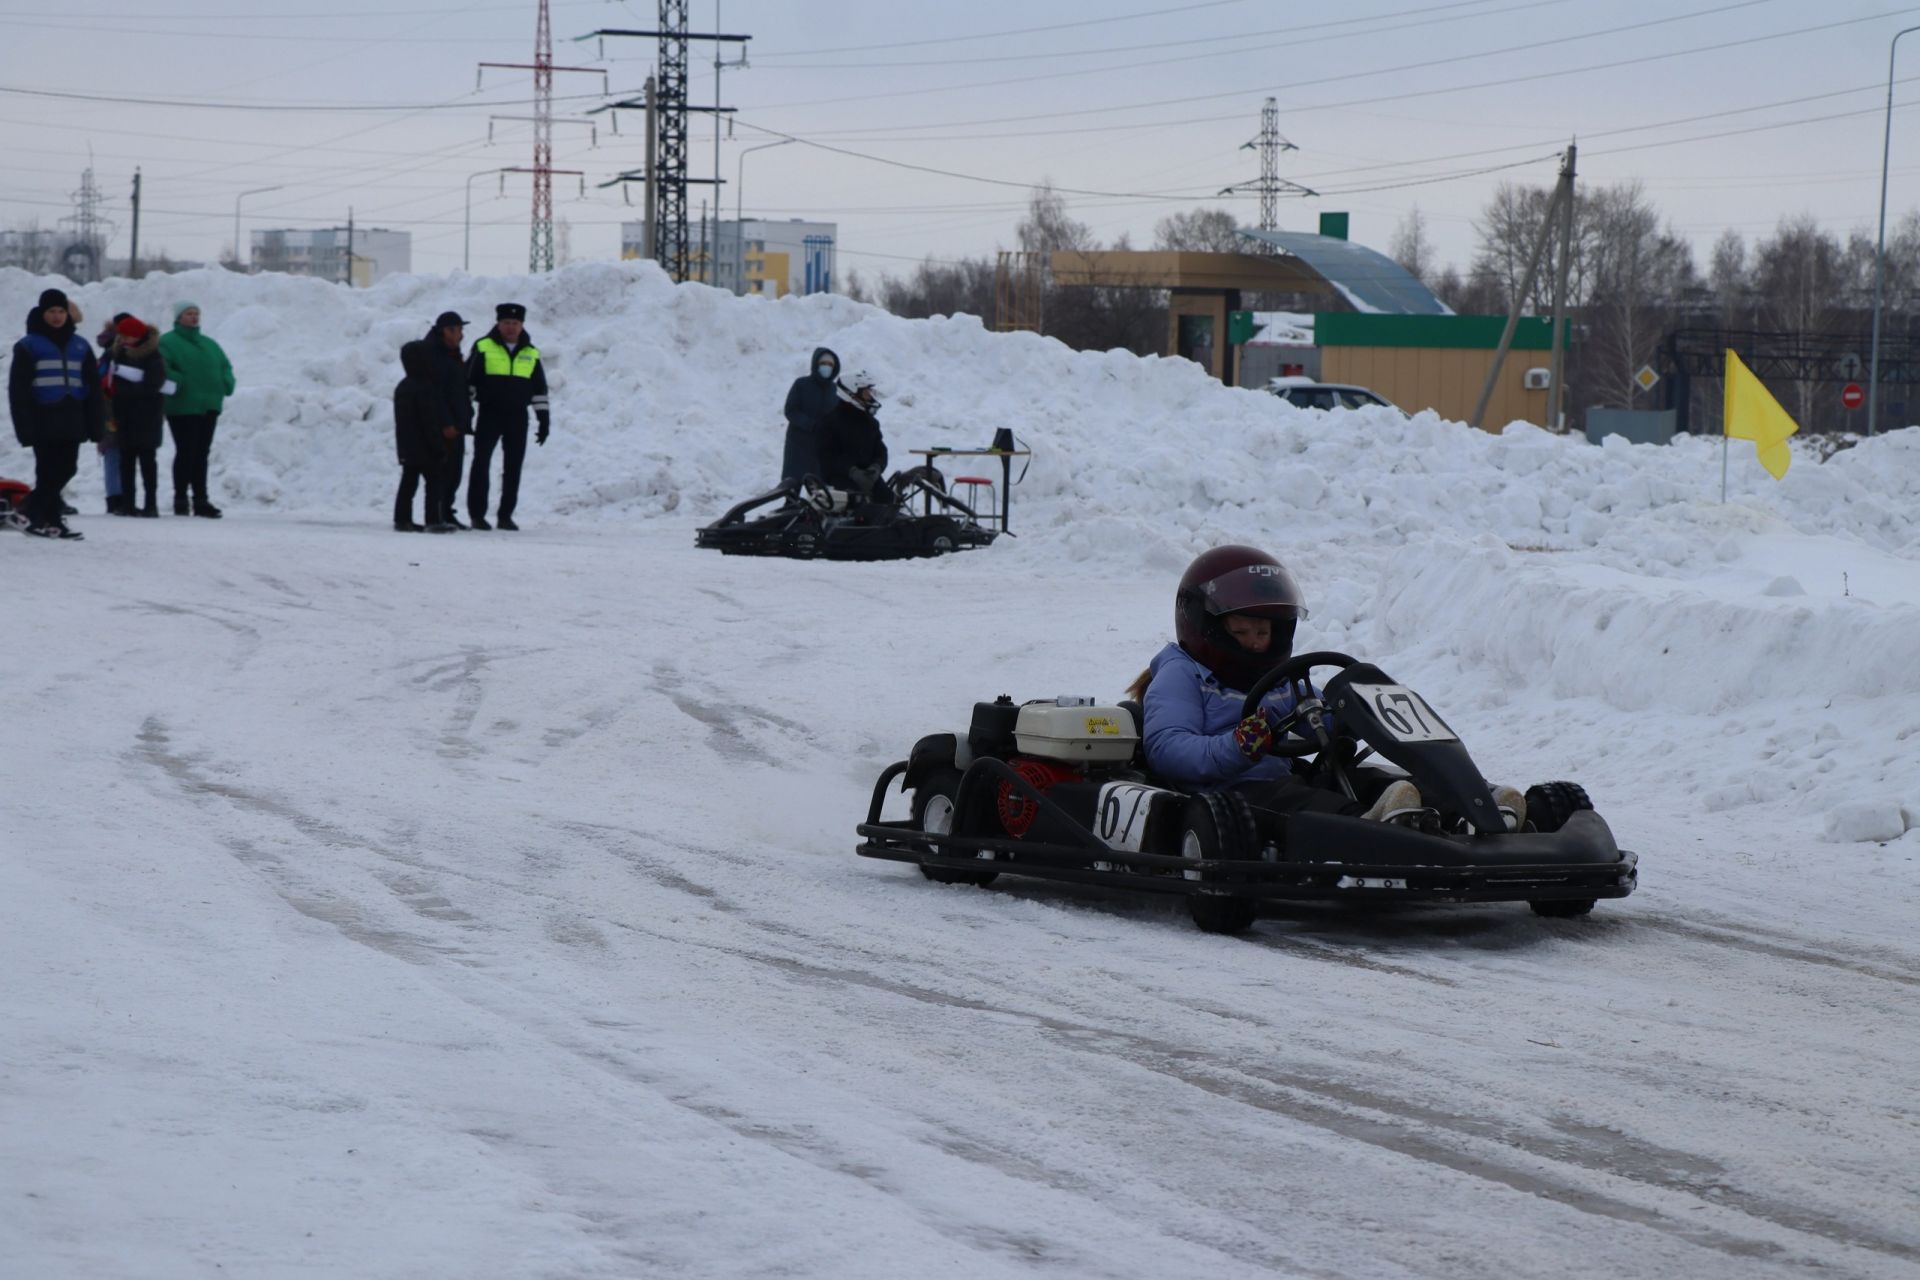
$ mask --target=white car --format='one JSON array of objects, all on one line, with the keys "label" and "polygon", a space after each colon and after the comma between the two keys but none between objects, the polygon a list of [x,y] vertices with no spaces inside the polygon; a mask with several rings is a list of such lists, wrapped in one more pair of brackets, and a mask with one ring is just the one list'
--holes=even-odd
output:
[{"label": "white car", "polygon": [[1371,406],[1398,408],[1367,388],[1344,384],[1331,384],[1296,378],[1275,378],[1267,389],[1278,397],[1298,407],[1323,410],[1360,408]]}]

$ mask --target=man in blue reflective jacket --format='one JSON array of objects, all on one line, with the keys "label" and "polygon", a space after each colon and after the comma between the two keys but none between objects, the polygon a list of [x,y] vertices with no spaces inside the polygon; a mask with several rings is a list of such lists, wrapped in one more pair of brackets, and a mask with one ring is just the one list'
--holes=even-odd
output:
[{"label": "man in blue reflective jacket", "polygon": [[27,503],[28,535],[78,541],[83,535],[65,525],[61,491],[76,473],[81,444],[102,439],[106,422],[97,361],[89,342],[76,333],[82,316],[61,290],[47,289],[27,318],[25,334],[13,347],[7,398],[17,441],[35,452],[35,487]]}]

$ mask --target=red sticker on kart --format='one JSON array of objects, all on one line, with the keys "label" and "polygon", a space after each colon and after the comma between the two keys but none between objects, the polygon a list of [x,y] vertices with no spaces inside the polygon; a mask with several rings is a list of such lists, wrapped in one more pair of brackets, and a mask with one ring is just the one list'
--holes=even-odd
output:
[{"label": "red sticker on kart", "polygon": [[1364,700],[1387,731],[1399,742],[1408,743],[1458,741],[1457,737],[1417,693],[1403,686],[1388,684],[1354,684],[1349,686],[1350,693]]}]

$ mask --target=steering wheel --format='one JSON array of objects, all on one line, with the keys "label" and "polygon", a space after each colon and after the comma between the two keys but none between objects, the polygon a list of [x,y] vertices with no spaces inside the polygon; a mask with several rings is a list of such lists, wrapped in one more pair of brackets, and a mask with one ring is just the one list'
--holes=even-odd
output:
[{"label": "steering wheel", "polygon": [[[1356,794],[1349,770],[1355,760],[1352,741],[1336,736],[1324,744],[1315,736],[1306,736],[1291,742],[1281,740],[1294,730],[1300,719],[1297,709],[1285,717],[1274,729],[1275,742],[1267,754],[1295,759],[1317,756],[1316,767],[1351,797]],[[1315,651],[1293,656],[1258,680],[1246,695],[1241,711],[1242,718],[1256,714],[1263,699],[1275,688],[1289,682],[1304,684],[1311,671],[1317,667],[1330,666],[1343,669],[1356,665],[1357,659],[1336,651]],[[1300,691],[1296,691],[1296,707],[1300,699]]]}]

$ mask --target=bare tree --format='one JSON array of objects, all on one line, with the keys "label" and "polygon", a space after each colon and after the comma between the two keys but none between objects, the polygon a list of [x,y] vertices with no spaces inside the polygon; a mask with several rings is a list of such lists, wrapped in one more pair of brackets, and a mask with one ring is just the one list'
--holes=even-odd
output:
[{"label": "bare tree", "polygon": [[1052,186],[1050,181],[1045,181],[1031,192],[1027,215],[1016,227],[1016,242],[1022,251],[1048,253],[1063,250],[1087,251],[1098,247],[1090,226],[1067,215],[1065,200]]},{"label": "bare tree", "polygon": [[[1846,308],[1854,266],[1837,238],[1822,230],[1810,214],[1781,221],[1773,237],[1760,243],[1755,249],[1753,280],[1763,322],[1770,328],[1801,335],[1817,335],[1850,329]],[[1811,424],[1816,405],[1814,384],[1805,381],[1794,386],[1796,417],[1804,424]]]},{"label": "bare tree", "polygon": [[1632,408],[1639,390],[1633,374],[1650,361],[1684,294],[1697,280],[1689,245],[1670,228],[1664,228],[1638,181],[1592,190],[1585,201],[1585,235],[1580,239],[1585,259],[1588,392],[1602,403]]},{"label": "bare tree", "polygon": [[1246,251],[1247,242],[1237,234],[1238,223],[1234,214],[1227,209],[1204,209],[1176,212],[1156,222],[1154,247],[1158,250],[1234,253]]},{"label": "bare tree", "polygon": [[1750,282],[1745,241],[1738,231],[1728,228],[1718,237],[1711,252],[1708,280],[1716,299],[1721,323],[1730,328],[1748,327],[1752,312],[1752,287]]},{"label": "bare tree", "polygon": [[1426,222],[1417,205],[1411,208],[1396,228],[1390,246],[1389,256],[1422,283],[1430,286],[1435,275],[1434,249],[1426,231]]}]

